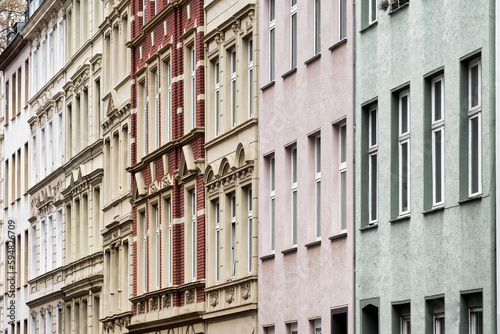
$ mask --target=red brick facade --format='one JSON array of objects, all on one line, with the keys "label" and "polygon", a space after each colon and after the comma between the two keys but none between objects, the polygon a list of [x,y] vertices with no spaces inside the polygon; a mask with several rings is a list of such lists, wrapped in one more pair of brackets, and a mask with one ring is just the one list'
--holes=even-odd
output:
[{"label": "red brick facade", "polygon": [[[196,73],[196,129],[184,133],[185,109],[183,75],[185,71],[184,50],[184,34],[194,31],[194,45],[197,64],[204,59],[203,32],[204,20],[203,1],[199,0],[178,1],[157,0],[157,14],[154,15],[154,1],[146,0],[145,25],[142,17],[138,15],[143,9],[143,0],[131,0],[130,7],[132,17],[131,28],[131,109],[138,110],[137,78],[145,73],[146,92],[150,93],[148,73],[150,67],[155,66],[161,70],[162,61],[158,51],[163,52],[166,48],[170,48],[171,77],[174,79],[171,86],[172,96],[172,141],[154,151],[148,138],[149,151],[144,157],[138,155],[138,114],[133,112],[131,116],[131,159],[132,189],[137,189],[135,185],[135,174],[140,172],[147,188],[157,180],[158,189],[153,191],[149,189],[143,197],[133,196],[133,234],[137,241],[138,229],[138,205],[146,204],[146,215],[149,225],[149,215],[150,201],[158,200],[160,224],[168,223],[163,221],[161,196],[165,189],[171,192],[172,216],[173,222],[182,221],[186,211],[184,207],[184,185],[180,173],[183,146],[191,145],[194,160],[198,162],[204,160],[204,99],[198,98],[204,94],[204,66],[197,66]],[[177,287],[193,281],[185,281],[185,249],[184,224],[173,223],[173,282],[171,290],[172,306],[179,307],[185,304],[185,291]],[[196,221],[196,234],[197,260],[196,281],[193,286],[196,291],[195,303],[202,303],[205,299],[204,285],[199,282],[205,278],[205,216],[200,214]],[[136,240],[133,245],[133,304],[134,316],[138,315],[138,285],[144,284],[137,272],[142,269],[141,259],[137,258],[138,245]],[[188,182],[194,181],[196,188],[196,211],[204,210],[205,202],[202,170]],[[162,181],[165,176],[163,154],[168,156],[168,174],[174,186],[162,187]],[[158,129],[162,129],[162,99],[167,98],[159,93],[160,124]],[[154,105],[147,104],[147,120],[151,118]],[[152,180],[150,165],[153,161],[155,165],[156,180]],[[159,92],[162,92],[162,71],[158,69]],[[164,250],[160,250],[160,267],[167,265],[166,259],[161,259]],[[166,134],[160,130],[160,143]],[[160,287],[164,278],[160,268]],[[157,289],[148,285],[147,293]],[[164,22],[167,21],[167,34],[165,35]],[[154,47],[152,43],[152,32],[154,32]],[[188,78],[191,74],[185,73],[184,78]],[[186,217],[185,222],[190,221],[191,217]],[[144,309],[147,314],[149,303]],[[147,278],[151,271],[148,267]]]}]

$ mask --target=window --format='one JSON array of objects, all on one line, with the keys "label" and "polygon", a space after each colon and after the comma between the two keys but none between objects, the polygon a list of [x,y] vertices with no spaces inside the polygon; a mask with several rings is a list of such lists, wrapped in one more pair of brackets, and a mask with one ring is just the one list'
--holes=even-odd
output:
[{"label": "window", "polygon": [[146,11],[145,13],[146,9],[146,1],[144,0],[142,0],[142,11],[143,23],[144,26],[145,22],[145,17],[146,15],[145,16]]},{"label": "window", "polygon": [[340,227],[341,231],[346,231],[347,227],[347,193],[346,195],[347,187],[347,179],[346,181],[347,173],[347,167],[346,160],[347,154],[346,150],[347,130],[346,123],[339,125],[339,173],[340,185],[339,189],[340,207]]},{"label": "window", "polygon": [[215,87],[214,97],[215,101],[215,136],[219,136],[219,124],[220,112],[219,108],[220,104],[220,100],[219,93],[220,95],[219,76],[219,61],[217,60],[214,65],[214,69]]},{"label": "window", "polygon": [[52,117],[47,120],[47,132],[48,130],[47,137],[47,174],[50,174],[52,171],[52,159],[53,153],[52,155],[53,149],[53,126]]},{"label": "window", "polygon": [[247,43],[248,53],[248,118],[252,118],[253,106],[253,39],[249,38]]},{"label": "window", "polygon": [[42,218],[40,222],[40,269],[40,273],[42,274],[46,272],[45,268],[46,252],[45,237],[46,239],[46,227],[45,218]]},{"label": "window", "polygon": [[339,40],[344,40],[347,36],[347,0],[339,0]]},{"label": "window", "polygon": [[291,196],[292,200],[291,207],[291,217],[292,217],[291,221],[292,225],[291,227],[292,233],[291,238],[292,236],[292,246],[297,246],[297,187],[297,147],[295,146],[290,149],[291,173]]},{"label": "window", "polygon": [[214,205],[215,217],[215,281],[219,283],[220,275],[220,226],[219,203],[217,200]]},{"label": "window", "polygon": [[9,177],[9,162],[7,159],[5,162],[4,172],[5,176],[4,185],[4,207],[7,208],[8,208],[9,204],[9,181],[11,181]]},{"label": "window", "polygon": [[368,190],[369,224],[377,223],[378,219],[378,186],[377,155],[378,151],[377,136],[377,107],[376,105],[369,108],[368,121],[368,184],[369,192]]},{"label": "window", "polygon": [[371,24],[377,20],[377,1],[375,0],[368,0],[369,2],[369,18],[368,23]]},{"label": "window", "polygon": [[57,227],[57,231],[59,231],[57,234],[56,255],[57,256],[56,261],[56,266],[59,267],[62,265],[62,256],[63,248],[62,239],[62,235],[61,231],[63,230],[63,225],[62,218],[63,220],[62,211],[62,207],[58,207],[60,208],[57,208],[56,220]]},{"label": "window", "polygon": [[460,306],[460,312],[459,331],[460,333],[477,334],[483,334],[483,304],[482,291],[477,291],[475,292],[468,292],[461,295]]},{"label": "window", "polygon": [[142,245],[143,265],[143,269],[142,273],[143,277],[143,292],[147,292],[147,281],[146,277],[147,269],[147,222],[146,218],[145,211],[141,211],[139,214],[140,220],[140,225],[142,229]]},{"label": "window", "polygon": [[315,54],[319,54],[321,51],[321,0],[314,0],[314,50]]},{"label": "window", "polygon": [[291,34],[290,38],[291,52],[291,68],[293,69],[297,67],[297,0],[291,0],[290,19],[291,25],[290,30]]},{"label": "window", "polygon": [[399,94],[399,114],[398,112],[399,124],[398,142],[399,152],[399,215],[407,215],[410,211],[410,165],[410,128],[409,121],[410,115],[409,92],[406,90]]},{"label": "window", "polygon": [[445,332],[445,320],[444,313],[440,313],[438,314],[434,314],[433,329],[433,334],[444,334]]},{"label": "window", "polygon": [[191,230],[192,234],[191,238],[192,250],[192,277],[194,281],[196,278],[196,200],[195,189],[193,189],[190,194],[191,198]]},{"label": "window", "polygon": [[248,272],[251,273],[252,271],[252,248],[252,239],[253,241],[252,224],[253,217],[252,210],[252,189],[250,186],[247,190],[247,202],[248,200],[247,206],[248,210],[247,214],[248,230]]},{"label": "window", "polygon": [[321,328],[321,319],[313,319],[315,320],[311,320],[310,323],[312,329],[312,333],[315,334],[320,334],[322,333]]},{"label": "window", "polygon": [[269,0],[269,80],[270,82],[274,81],[275,77],[275,0]]},{"label": "window", "polygon": [[95,127],[96,136],[98,139],[101,135],[101,125],[100,127],[101,119],[101,93],[100,80],[96,80],[95,83],[94,89],[95,99],[95,112],[96,116]]},{"label": "window", "polygon": [[236,256],[236,203],[235,196],[233,193],[230,197],[231,230],[231,277],[233,280],[235,276]]},{"label": "window", "polygon": [[269,168],[270,190],[270,248],[271,252],[275,252],[275,159],[274,154],[269,158]]},{"label": "window", "polygon": [[46,81],[45,70],[45,66],[47,62],[46,59],[46,51],[45,47],[46,43],[46,39],[45,36],[41,38],[40,45],[40,57],[41,55],[40,62],[40,69],[39,67],[40,73],[40,83],[42,87],[45,83]]},{"label": "window", "polygon": [[24,151],[23,155],[24,161],[23,171],[24,175],[24,193],[26,194],[29,188],[29,165],[28,167],[29,161],[29,154],[28,143],[27,141],[24,145]]},{"label": "window", "polygon": [[156,282],[156,288],[159,289],[160,287],[160,233],[160,229],[159,214],[158,205],[156,204],[152,206],[152,218],[154,219],[155,233],[155,247],[156,251],[155,258],[155,268],[156,276],[155,274]]},{"label": "window", "polygon": [[31,259],[30,275],[31,279],[36,277],[36,265],[37,261],[36,254],[36,243],[37,239],[36,230],[36,225],[34,222],[31,226],[30,245],[31,254],[30,252]]},{"label": "window", "polygon": [[482,334],[483,332],[483,327],[482,322],[483,314],[482,307],[477,307],[473,308],[469,308],[469,334]]},{"label": "window", "polygon": [[12,76],[11,96],[11,101],[12,101],[11,105],[12,119],[14,119],[16,115],[17,107],[16,91],[17,87],[16,80],[16,76],[15,72]]},{"label": "window", "polygon": [[172,209],[172,205],[170,199],[167,203],[168,217],[168,224],[169,232],[168,230],[169,256],[168,261],[169,279],[169,283],[172,284],[173,282],[173,230]]},{"label": "window", "polygon": [[57,24],[58,36],[59,43],[58,41],[58,60],[57,65],[58,63],[58,69],[62,68],[62,67],[64,63],[64,38],[63,17],[59,17]]},{"label": "window", "polygon": [[315,185],[315,223],[316,239],[321,239],[321,139],[320,135],[314,136],[314,167],[315,171],[314,175]]},{"label": "window", "polygon": [[348,332],[348,308],[346,307],[341,307],[343,308],[339,308],[333,309],[331,311],[331,325],[332,333],[339,334],[347,334]]},{"label": "window", "polygon": [[167,100],[168,98],[167,107],[167,123],[168,121],[167,130],[167,140],[170,141],[172,140],[172,78],[171,65],[169,60],[167,63],[167,79],[168,95]]},{"label": "window", "polygon": [[47,216],[47,271],[51,271],[52,269],[52,262],[53,244],[52,240],[53,222],[52,216],[51,214]]},{"label": "window", "polygon": [[432,177],[433,199],[433,206],[438,206],[444,204],[444,134],[444,79],[442,75],[433,79],[431,85],[431,105],[432,119],[431,123],[432,137]]},{"label": "window", "polygon": [[56,162],[56,166],[58,167],[62,165],[63,145],[62,146],[63,140],[63,120],[62,109],[57,110],[57,132],[58,130],[57,137],[57,143]]},{"label": "window", "polygon": [[29,95],[29,89],[30,85],[29,76],[29,59],[26,59],[25,63],[24,74],[24,105],[26,106],[28,105]]},{"label": "window", "polygon": [[17,73],[17,114],[18,116],[21,112],[21,110],[22,104],[21,106],[22,90],[22,72],[21,67],[19,67]]},{"label": "window", "polygon": [[410,334],[411,332],[411,321],[409,316],[405,316],[407,317],[401,317],[401,329],[400,333],[403,334]]},{"label": "window", "polygon": [[405,334],[411,334],[411,306],[409,300],[404,302],[399,302],[393,303],[392,312],[392,333]]},{"label": "window", "polygon": [[36,168],[37,162],[36,164],[37,155],[36,153],[37,151],[36,132],[33,132],[31,136],[31,141],[32,145],[31,146],[31,154],[32,158],[31,163],[31,182],[32,186],[35,185],[36,181]]},{"label": "window", "polygon": [[444,297],[440,297],[438,298],[426,299],[426,306],[427,310],[425,318],[426,324],[426,333],[439,334],[445,334],[445,310]]},{"label": "window", "polygon": [[361,307],[361,333],[366,334],[379,334],[379,298],[371,298],[373,299],[364,300],[360,301]]},{"label": "window", "polygon": [[49,30],[48,35],[48,56],[47,79],[49,80],[52,78],[53,74],[54,51],[54,37],[53,30]]},{"label": "window", "polygon": [[151,94],[153,95],[152,98],[154,98],[154,117],[152,120],[152,128],[154,128],[154,135],[153,139],[154,143],[153,148],[157,150],[159,143],[159,126],[160,122],[159,117],[159,97],[158,93],[159,89],[158,82],[158,72],[155,70],[151,72],[152,80],[153,81],[151,89],[152,89]]},{"label": "window", "polygon": [[45,318],[44,314],[40,309],[39,318],[39,334],[44,334],[45,328]]},{"label": "window", "polygon": [[73,135],[72,131],[73,129],[72,106],[68,104],[67,109],[67,121],[66,119],[68,131],[67,129],[68,140],[67,143],[68,152],[67,156],[70,157],[73,155]]},{"label": "window", "polygon": [[231,73],[231,123],[231,128],[234,128],[236,121],[236,51],[237,50],[233,49],[230,54],[231,69],[230,73]]},{"label": "window", "polygon": [[481,76],[481,62],[479,58],[470,62],[468,70],[468,127],[469,137],[468,135],[469,145],[468,163],[469,165],[469,196],[471,197],[481,194],[482,190],[482,176],[481,170],[482,166],[481,149]]},{"label": "window", "polygon": [[274,326],[270,326],[268,327],[264,327],[264,333],[267,334],[275,334],[275,328]]},{"label": "window", "polygon": [[298,323],[296,322],[292,323],[287,324],[288,334],[298,334]]},{"label": "window", "polygon": [[139,111],[142,111],[142,119],[138,119],[142,123],[142,127],[140,129],[142,136],[142,154],[146,156],[147,150],[147,118],[146,105],[147,97],[145,83],[144,81],[140,83],[139,84],[139,100],[138,98],[139,106]]},{"label": "window", "polygon": [[37,83],[38,79],[37,74],[37,50],[36,46],[33,50],[32,48],[32,74],[31,76],[32,80],[32,84],[31,89],[32,87],[32,92],[31,96],[33,96],[36,94],[37,90]]},{"label": "window", "polygon": [[196,65],[195,50],[194,46],[190,49],[191,77],[191,114],[192,128],[196,128]]}]

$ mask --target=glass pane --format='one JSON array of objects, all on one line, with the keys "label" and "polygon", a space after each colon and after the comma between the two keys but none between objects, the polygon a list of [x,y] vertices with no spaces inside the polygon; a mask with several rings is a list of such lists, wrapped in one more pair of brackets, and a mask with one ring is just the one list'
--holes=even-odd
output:
[{"label": "glass pane", "polygon": [[370,111],[370,146],[373,146],[377,144],[377,109],[375,108]]},{"label": "glass pane", "polygon": [[475,117],[470,120],[470,150],[471,148],[470,157],[470,164],[471,168],[470,172],[471,182],[471,193],[477,193],[479,190],[479,117]]},{"label": "glass pane", "polygon": [[269,0],[269,20],[272,21],[275,19],[275,0]]},{"label": "glass pane", "polygon": [[249,62],[252,62],[253,60],[253,41],[254,40],[250,39],[248,41],[248,52]]},{"label": "glass pane", "polygon": [[401,210],[404,212],[408,211],[408,155],[408,143],[406,142],[401,145],[401,173]]},{"label": "glass pane", "polygon": [[316,155],[316,173],[322,172],[321,171],[321,139],[322,138],[318,137],[316,139],[316,151],[315,149]]},{"label": "glass pane", "polygon": [[340,129],[340,161],[341,163],[346,162],[346,127],[344,124]]},{"label": "glass pane", "polygon": [[321,1],[319,0],[315,0],[315,52],[316,54],[320,52],[321,48],[321,8],[320,10]]},{"label": "glass pane", "polygon": [[297,192],[293,192],[292,197],[292,242],[294,246],[297,242]]},{"label": "glass pane", "polygon": [[270,161],[270,175],[271,187],[271,191],[274,191],[275,189],[275,168],[274,163],[275,165],[275,160],[273,156]]},{"label": "glass pane", "polygon": [[340,0],[340,34],[339,38],[340,40],[346,37],[346,0]]},{"label": "glass pane", "polygon": [[401,111],[400,115],[401,119],[401,125],[400,132],[401,134],[409,132],[408,131],[408,96],[406,95],[401,98]]},{"label": "glass pane", "polygon": [[435,144],[434,150],[434,154],[435,162],[434,160],[435,190],[435,203],[438,203],[442,201],[442,155],[441,157],[442,152],[441,148],[442,142],[442,130],[434,132],[434,141],[435,139],[434,146]]},{"label": "glass pane", "polygon": [[345,230],[346,228],[346,172],[342,172],[341,174],[340,203],[340,214],[341,226],[341,230]]},{"label": "glass pane", "polygon": [[293,183],[297,182],[297,156],[296,158],[297,151],[295,147],[293,150],[292,148],[292,157],[291,155],[292,163],[292,181]]},{"label": "glass pane", "polygon": [[371,15],[370,22],[372,22],[376,20],[377,16],[376,9],[377,11],[377,1],[375,0],[370,0],[371,4],[370,6],[371,8]]},{"label": "glass pane", "polygon": [[236,53],[234,50],[231,54],[231,72],[234,73],[236,72]]},{"label": "glass pane", "polygon": [[470,100],[470,107],[473,107],[478,106],[479,102],[479,65],[476,65],[470,68],[470,95],[471,93]]},{"label": "glass pane", "polygon": [[291,20],[291,67],[294,68],[297,66],[297,14],[293,14]]},{"label": "glass pane", "polygon": [[370,207],[371,205],[370,220],[372,221],[377,219],[377,155],[371,155],[370,158],[370,167],[371,171],[370,176],[371,198]]},{"label": "glass pane", "polygon": [[297,0],[291,0],[291,6],[293,6],[297,4]]},{"label": "glass pane", "polygon": [[316,236],[319,237],[321,236],[321,182],[317,182],[316,185]]},{"label": "glass pane", "polygon": [[215,83],[218,84],[219,82],[219,63],[216,63],[215,66],[214,75],[215,73]]},{"label": "glass pane", "polygon": [[434,85],[434,121],[436,121],[441,120],[442,116],[441,105],[442,101],[441,100],[441,81],[437,81]]},{"label": "glass pane", "polygon": [[272,81],[274,80],[274,76],[275,68],[274,70],[275,64],[275,31],[273,28],[270,32],[270,52],[269,50],[270,57],[269,62],[270,60],[270,81]]},{"label": "glass pane", "polygon": [[271,222],[271,250],[273,251],[275,248],[275,207],[275,201],[273,198],[271,201],[271,210],[270,208],[271,216],[270,220]]},{"label": "glass pane", "polygon": [[249,72],[249,84],[248,82],[249,90],[248,94],[249,102],[249,116],[250,118],[252,114],[253,104],[253,69],[250,69]]}]

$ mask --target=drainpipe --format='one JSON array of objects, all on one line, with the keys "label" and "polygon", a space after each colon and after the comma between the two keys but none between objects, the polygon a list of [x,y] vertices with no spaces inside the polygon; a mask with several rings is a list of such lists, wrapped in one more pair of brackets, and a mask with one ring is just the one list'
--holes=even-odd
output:
[{"label": "drainpipe", "polygon": [[353,27],[352,39],[353,41],[353,117],[352,115],[353,121],[353,320],[354,324],[353,329],[353,333],[356,333],[356,312],[357,308],[356,301],[356,158],[356,111],[356,37],[356,0],[353,0],[353,8],[352,6],[353,13],[352,17]]},{"label": "drainpipe", "polygon": [[496,0],[491,0],[490,2],[495,14],[491,19],[495,20],[494,24],[495,30],[493,36],[493,40],[491,44],[495,46],[491,53],[495,56],[490,60],[494,62],[495,81],[493,98],[495,107],[494,109],[495,125],[495,146],[494,152],[495,160],[494,164],[495,168],[495,209],[493,214],[495,234],[494,246],[496,254],[494,262],[495,270],[494,288],[495,304],[495,320],[493,325],[497,328],[494,331],[495,333],[500,326],[499,322],[500,316],[500,311],[499,307],[500,303],[500,297],[498,293],[498,289],[500,285],[500,270],[498,264],[498,260],[500,256],[500,249],[498,242],[500,239],[500,226],[497,215],[500,207],[498,201],[500,193],[499,179],[500,169],[498,157],[500,153],[498,151],[500,139],[500,117],[498,117],[498,112],[500,109],[500,99],[498,98],[500,91],[499,83],[500,77],[500,54],[500,45],[496,41],[497,37],[500,36],[500,23],[497,18],[500,18],[500,6],[496,6]]}]

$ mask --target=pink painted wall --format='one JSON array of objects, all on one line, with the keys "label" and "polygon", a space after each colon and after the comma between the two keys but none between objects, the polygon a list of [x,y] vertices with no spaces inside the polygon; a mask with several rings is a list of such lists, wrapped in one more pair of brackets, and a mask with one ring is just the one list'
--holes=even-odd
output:
[{"label": "pink painted wall", "polygon": [[[314,0],[298,1],[298,53],[297,70],[283,79],[282,75],[290,70],[290,1],[276,1],[276,61],[275,84],[259,93],[259,156],[260,177],[259,190],[259,257],[272,254],[270,247],[270,197],[268,155],[274,153],[275,159],[276,181],[275,247],[274,258],[259,261],[259,333],[266,333],[265,326],[275,325],[275,333],[287,333],[286,322],[298,322],[299,333],[311,333],[310,319],[322,317],[322,333],[330,333],[331,309],[348,306],[349,333],[353,332],[354,297],[353,292],[353,140],[353,62],[352,5],[347,6],[347,41],[330,52],[329,48],[339,42],[339,0],[321,2],[321,57],[306,66],[304,62],[314,56]],[[345,122],[347,126],[347,236],[331,242],[328,238],[341,234],[339,196],[339,154],[338,125]],[[261,87],[269,83],[269,0],[261,0],[259,22],[260,38],[259,79]],[[298,197],[297,242],[297,252],[282,255],[282,251],[292,247],[291,230],[291,194],[290,159],[287,147],[295,142],[297,146]],[[315,229],[314,164],[314,142],[311,135],[321,133],[321,216],[321,244],[314,247],[304,247],[309,243],[316,241]]]}]

